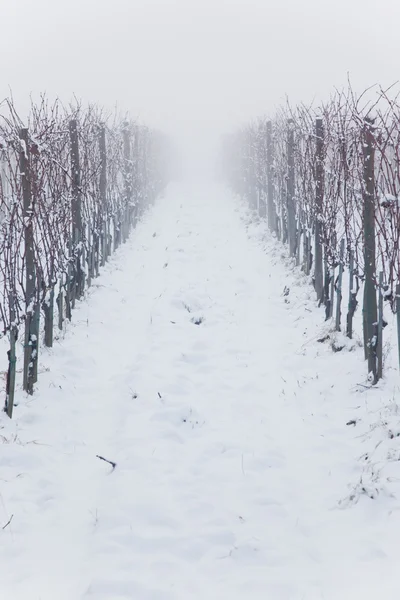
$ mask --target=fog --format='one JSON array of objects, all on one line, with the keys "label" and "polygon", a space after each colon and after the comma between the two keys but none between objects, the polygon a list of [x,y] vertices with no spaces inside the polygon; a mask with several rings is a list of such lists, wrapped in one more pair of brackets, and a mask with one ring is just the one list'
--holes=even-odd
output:
[{"label": "fog", "polygon": [[24,111],[29,95],[45,91],[66,101],[74,94],[86,102],[96,102],[112,109],[116,104],[150,126],[163,130],[175,141],[186,166],[206,163],[215,153],[220,135],[236,128],[256,116],[270,113],[288,95],[291,100],[308,102],[329,96],[333,88],[345,86],[348,72],[355,88],[360,89],[375,83],[389,85],[398,79],[400,48],[398,29],[400,6],[399,0],[283,0],[275,2],[264,0],[67,0],[0,0],[2,31],[0,42],[1,62],[0,93],[3,98],[12,89],[17,105]]}]

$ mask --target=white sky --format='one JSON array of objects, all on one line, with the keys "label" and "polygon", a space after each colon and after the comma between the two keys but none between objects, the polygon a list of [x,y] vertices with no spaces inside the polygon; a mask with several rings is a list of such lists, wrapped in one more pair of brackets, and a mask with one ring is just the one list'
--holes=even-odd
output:
[{"label": "white sky", "polygon": [[286,94],[294,101],[310,101],[315,97],[327,97],[334,87],[345,85],[348,71],[357,89],[379,82],[385,85],[398,81],[400,70],[400,0],[394,0],[13,0],[0,0],[0,97],[6,96],[10,85],[18,105],[23,107],[29,94],[44,91],[68,101],[74,93],[85,101],[95,101],[111,108],[117,103],[123,109],[185,142],[206,149],[205,141],[214,139],[222,132],[234,129],[253,117],[273,111]]}]

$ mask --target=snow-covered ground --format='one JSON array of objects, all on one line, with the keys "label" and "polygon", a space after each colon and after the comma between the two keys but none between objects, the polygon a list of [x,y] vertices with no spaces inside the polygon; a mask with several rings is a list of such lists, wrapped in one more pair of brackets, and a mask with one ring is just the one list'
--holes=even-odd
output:
[{"label": "snow-covered ground", "polygon": [[[398,373],[393,367],[385,384],[368,390],[362,353],[358,346],[334,354],[329,344],[316,342],[324,331],[322,309],[317,310],[309,281],[283,261],[280,245],[264,236],[265,226],[250,223],[245,210],[226,190],[215,185],[204,188],[173,185],[143,219],[127,244],[119,250],[73,315],[73,322],[51,351],[41,351],[40,380],[32,399],[19,392],[14,421],[1,416],[0,477],[0,598],[10,600],[290,600],[398,598],[396,574],[400,558],[399,445],[387,428],[397,422]],[[117,463],[115,470],[96,455]]]}]

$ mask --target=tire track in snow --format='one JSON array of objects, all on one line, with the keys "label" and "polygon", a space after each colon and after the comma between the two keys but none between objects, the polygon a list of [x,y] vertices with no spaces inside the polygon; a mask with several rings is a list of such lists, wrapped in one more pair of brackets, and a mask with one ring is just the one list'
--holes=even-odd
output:
[{"label": "tire track in snow", "polygon": [[[257,256],[249,251],[244,230],[230,200],[219,191],[209,201],[201,194],[184,202],[171,194],[155,212],[153,226],[157,233],[147,272],[148,281],[158,280],[160,293],[152,309],[148,334],[125,376],[126,386],[137,394],[124,416],[114,444],[120,467],[113,478],[105,481],[95,542],[95,560],[89,559],[94,575],[86,597],[105,598],[164,598],[202,597],[207,594],[241,598],[248,587],[261,592],[266,567],[277,571],[269,584],[282,599],[296,585],[282,580],[281,570],[293,553],[297,559],[303,534],[295,532],[296,515],[291,515],[284,499],[295,495],[293,480],[287,472],[287,459],[271,424],[271,404],[265,394],[271,374],[259,368],[267,344],[260,332],[271,324],[265,304],[265,289],[253,261]],[[152,299],[144,279],[141,295],[147,305]],[[298,550],[287,550],[286,543],[289,536]],[[205,320],[199,325],[192,323],[192,315]],[[302,569],[307,559],[300,559],[298,570]]]}]

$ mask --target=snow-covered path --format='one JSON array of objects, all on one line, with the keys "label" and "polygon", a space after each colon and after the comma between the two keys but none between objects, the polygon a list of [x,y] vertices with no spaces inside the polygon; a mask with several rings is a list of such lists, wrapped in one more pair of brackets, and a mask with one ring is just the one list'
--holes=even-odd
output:
[{"label": "snow-covered path", "polygon": [[[388,559],[396,547],[400,528],[366,503],[354,510],[340,510],[337,502],[346,495],[360,443],[345,422],[354,415],[354,402],[348,398],[347,380],[341,383],[333,374],[343,357],[306,354],[305,343],[312,336],[313,316],[307,322],[282,299],[284,268],[274,267],[257,240],[249,238],[234,201],[226,191],[216,188],[190,190],[172,186],[167,195],[151,210],[76,311],[65,338],[42,358],[40,383],[33,399],[16,408],[16,421],[7,425],[7,444],[1,445],[1,523],[15,515],[0,537],[0,598],[39,600],[181,600],[210,598],[217,600],[286,600],[370,597],[354,595],[365,572],[374,572],[371,581],[382,579],[393,564]],[[354,372],[360,359],[353,353],[348,359]],[[117,462],[115,471],[95,455]],[[383,540],[380,532],[386,528],[391,531]]]}]

